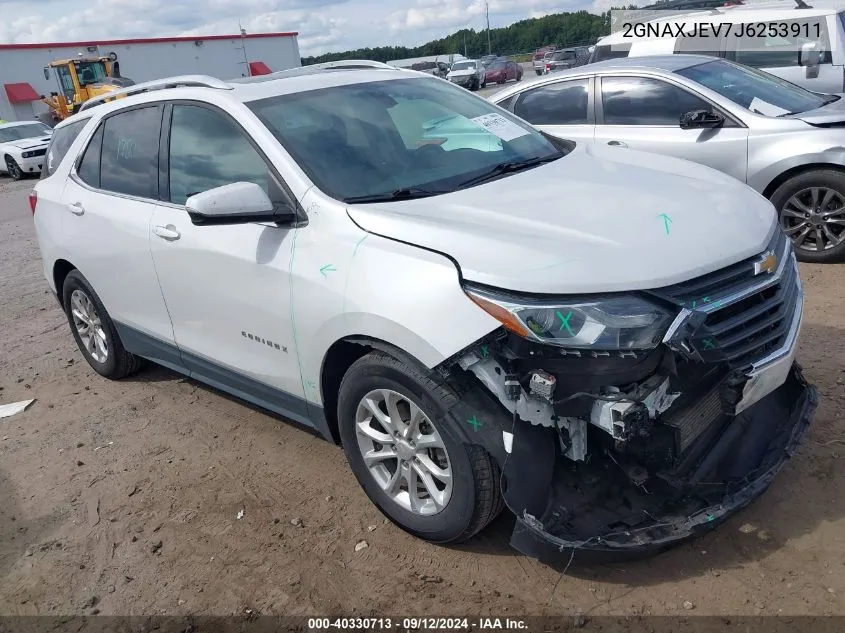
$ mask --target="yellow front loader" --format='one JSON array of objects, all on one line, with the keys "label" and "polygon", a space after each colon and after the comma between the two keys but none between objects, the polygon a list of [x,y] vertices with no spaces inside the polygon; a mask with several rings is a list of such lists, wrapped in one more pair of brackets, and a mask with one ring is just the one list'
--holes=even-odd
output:
[{"label": "yellow front loader", "polygon": [[114,54],[106,57],[79,57],[75,59],[56,60],[44,69],[45,78],[49,80],[52,74],[57,78],[59,92],[51,92],[50,96],[41,96],[41,100],[50,108],[50,114],[55,121],[63,120],[76,112],[81,104],[91,98],[133,85],[135,82],[120,75],[119,65]]}]

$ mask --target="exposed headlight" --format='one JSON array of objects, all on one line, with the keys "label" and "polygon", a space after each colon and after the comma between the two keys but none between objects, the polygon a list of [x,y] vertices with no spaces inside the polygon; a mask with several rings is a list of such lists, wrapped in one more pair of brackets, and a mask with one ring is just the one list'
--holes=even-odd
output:
[{"label": "exposed headlight", "polygon": [[540,301],[465,286],[465,291],[472,300],[511,331],[525,338],[563,347],[583,349],[606,350],[651,349],[659,344],[675,315],[668,311],[634,295],[621,295],[605,297],[577,297],[551,301]]},{"label": "exposed headlight", "polygon": [[29,158],[34,156],[35,154],[35,152],[31,151],[27,151],[22,153],[22,157],[25,158]]}]

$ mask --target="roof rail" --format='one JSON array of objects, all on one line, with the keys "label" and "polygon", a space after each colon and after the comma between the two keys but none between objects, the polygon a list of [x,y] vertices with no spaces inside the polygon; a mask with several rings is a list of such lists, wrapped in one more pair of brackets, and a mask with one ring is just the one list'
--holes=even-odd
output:
[{"label": "roof rail", "polygon": [[118,97],[130,96],[152,91],[178,87],[203,87],[227,90],[234,89],[230,85],[216,78],[203,75],[183,75],[154,80],[133,85],[126,88],[106,93],[92,98],[82,103],[78,111],[80,112]]},{"label": "roof rail", "polygon": [[317,74],[323,71],[365,69],[382,69],[397,70],[396,68],[384,63],[370,60],[349,59],[345,60],[338,60],[296,67],[263,75],[230,79],[229,84],[245,84],[258,83],[280,79]]}]

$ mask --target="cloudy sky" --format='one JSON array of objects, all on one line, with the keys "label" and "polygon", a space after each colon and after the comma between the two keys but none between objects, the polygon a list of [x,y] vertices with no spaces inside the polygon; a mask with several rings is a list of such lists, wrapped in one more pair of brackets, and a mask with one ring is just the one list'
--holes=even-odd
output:
[{"label": "cloudy sky", "polygon": [[[485,0],[0,0],[0,43],[19,43],[238,33],[238,21],[250,32],[298,31],[300,50],[304,56],[374,45],[417,45],[462,28],[484,29]],[[598,11],[610,5],[612,0],[489,0],[491,28],[503,26],[525,18],[543,16],[550,13],[583,9]]]}]

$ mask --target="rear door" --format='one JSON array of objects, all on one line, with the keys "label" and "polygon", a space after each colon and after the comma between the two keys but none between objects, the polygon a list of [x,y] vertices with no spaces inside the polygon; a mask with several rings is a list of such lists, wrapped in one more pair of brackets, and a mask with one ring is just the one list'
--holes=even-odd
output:
[{"label": "rear door", "polygon": [[595,123],[593,100],[593,78],[578,78],[568,80],[558,81],[522,91],[504,103],[499,104],[543,131],[558,137],[583,142],[590,142],[594,139]]},{"label": "rear door", "polygon": [[[73,168],[63,193],[62,203],[67,214],[63,226],[65,243],[73,245],[73,263],[92,285],[115,322],[127,348],[133,348],[138,334],[172,344],[173,334],[170,320],[159,286],[150,250],[149,238],[150,222],[157,204],[159,139],[163,106],[152,104],[122,110],[103,119]],[[155,353],[145,351],[145,355],[151,356],[165,364],[173,364],[173,358],[158,358]]]},{"label": "rear door", "polygon": [[[712,103],[680,86],[658,78],[634,76],[604,76],[596,78],[596,114],[595,141],[617,146],[668,155],[693,161],[715,168],[745,182],[747,174],[747,158],[748,130]],[[727,116],[723,128],[682,130],[679,125],[680,115],[693,110],[711,110]]]}]

